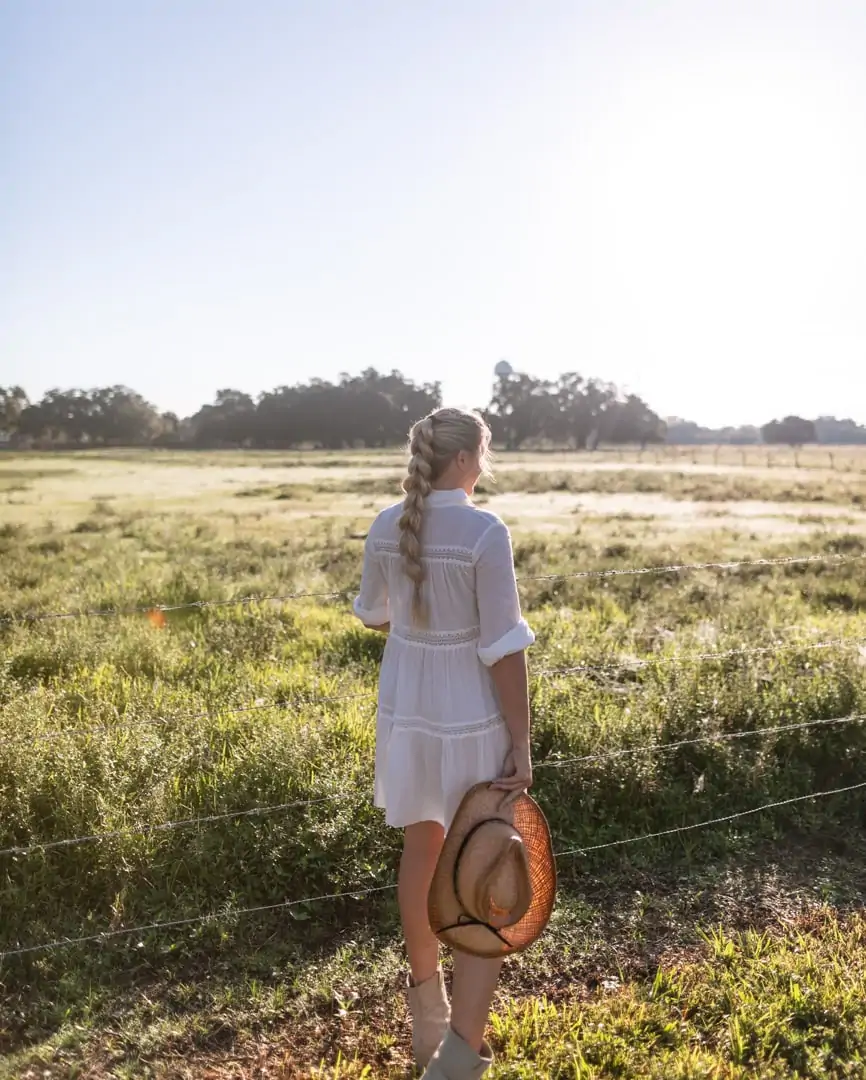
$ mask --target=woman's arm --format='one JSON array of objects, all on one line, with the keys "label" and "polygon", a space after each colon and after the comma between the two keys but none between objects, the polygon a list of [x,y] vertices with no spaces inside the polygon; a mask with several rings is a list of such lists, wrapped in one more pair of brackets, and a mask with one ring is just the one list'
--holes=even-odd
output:
[{"label": "woman's arm", "polygon": [[527,664],[525,650],[507,656],[496,663],[490,669],[503,717],[509,729],[513,747],[529,745],[530,716]]},{"label": "woman's arm", "polygon": [[503,774],[494,784],[495,788],[517,794],[528,789],[533,783],[530,742],[530,713],[527,664],[525,650],[506,656],[491,667],[491,674],[503,716],[511,736],[512,748],[504,767]]},{"label": "woman's arm", "polygon": [[502,522],[496,522],[488,531],[479,544],[475,569],[480,626],[479,659],[489,668],[502,715],[511,736],[512,748],[502,776],[496,782],[496,786],[516,794],[530,786],[532,779],[530,748],[530,715],[527,668],[525,649],[534,642],[534,635],[522,616],[516,582],[510,535]]},{"label": "woman's arm", "polygon": [[365,545],[365,549],[360,591],[353,604],[354,613],[369,629],[387,634],[390,624],[390,609],[387,574],[369,534]]}]

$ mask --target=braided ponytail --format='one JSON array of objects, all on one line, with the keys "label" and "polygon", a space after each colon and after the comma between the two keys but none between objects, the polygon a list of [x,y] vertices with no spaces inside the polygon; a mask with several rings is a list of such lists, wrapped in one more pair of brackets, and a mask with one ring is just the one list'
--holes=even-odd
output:
[{"label": "braided ponytail", "polygon": [[489,428],[478,414],[450,408],[436,411],[416,423],[410,431],[408,472],[402,486],[405,494],[402,513],[399,519],[400,540],[399,548],[404,564],[404,569],[414,586],[412,610],[414,620],[423,625],[428,617],[423,594],[425,571],[422,559],[421,533],[425,500],[432,490],[432,486],[456,455],[462,450],[474,453],[483,450],[485,462],[490,439]]},{"label": "braided ponytail", "polygon": [[403,485],[405,496],[402,515],[399,520],[400,538],[400,552],[403,558],[405,572],[414,584],[413,607],[413,618],[421,623],[427,620],[422,591],[425,574],[421,558],[421,531],[424,500],[432,489],[434,462],[434,421],[431,415],[414,425],[410,437],[408,473]]}]

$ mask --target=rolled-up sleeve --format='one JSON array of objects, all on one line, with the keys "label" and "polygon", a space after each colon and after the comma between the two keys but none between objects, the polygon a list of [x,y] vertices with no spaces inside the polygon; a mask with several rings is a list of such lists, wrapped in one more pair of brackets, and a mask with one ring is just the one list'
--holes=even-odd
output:
[{"label": "rolled-up sleeve", "polygon": [[364,559],[360,591],[353,604],[354,614],[368,627],[382,626],[390,621],[390,610],[387,575],[382,557],[376,550],[369,535],[365,545]]},{"label": "rolled-up sleeve", "polygon": [[534,643],[535,637],[521,613],[515,573],[511,540],[508,530],[502,522],[495,522],[485,533],[474,551],[477,599],[480,627],[478,657],[487,666],[492,666],[506,656],[522,651]]}]

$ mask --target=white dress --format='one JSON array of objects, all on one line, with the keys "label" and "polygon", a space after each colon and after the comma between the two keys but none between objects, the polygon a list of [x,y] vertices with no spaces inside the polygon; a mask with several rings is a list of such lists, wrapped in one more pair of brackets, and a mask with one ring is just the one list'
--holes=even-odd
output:
[{"label": "white dress", "polygon": [[438,821],[447,829],[466,790],[474,784],[498,777],[510,748],[510,735],[500,712],[489,669],[495,662],[532,644],[535,636],[521,615],[509,531],[498,517],[474,506],[463,490],[434,491],[425,499],[422,532],[422,559],[425,569],[424,596],[429,616],[423,628],[412,624],[413,584],[405,573],[399,551],[401,503],[387,508],[375,520],[367,537],[360,593],[353,604],[356,615],[369,627],[391,622],[380,673],[375,770],[375,804],[385,809],[387,825],[401,827],[424,820]]}]

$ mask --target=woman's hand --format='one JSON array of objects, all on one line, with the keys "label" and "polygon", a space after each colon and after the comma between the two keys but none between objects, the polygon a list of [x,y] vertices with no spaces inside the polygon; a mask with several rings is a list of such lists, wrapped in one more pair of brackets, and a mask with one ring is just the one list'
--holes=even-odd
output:
[{"label": "woman's hand", "polygon": [[495,789],[508,792],[505,803],[513,802],[520,794],[526,791],[532,786],[533,780],[530,748],[528,744],[513,746],[506,759],[502,776],[490,785]]}]

